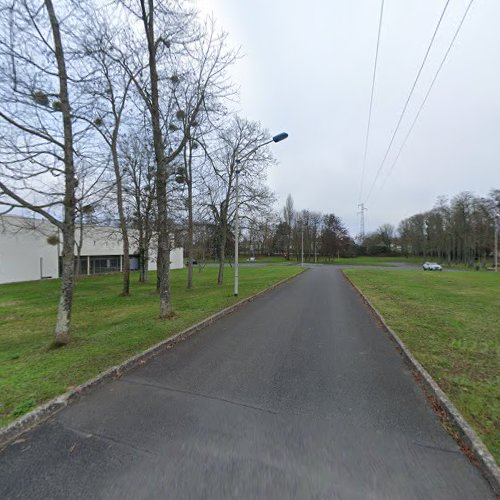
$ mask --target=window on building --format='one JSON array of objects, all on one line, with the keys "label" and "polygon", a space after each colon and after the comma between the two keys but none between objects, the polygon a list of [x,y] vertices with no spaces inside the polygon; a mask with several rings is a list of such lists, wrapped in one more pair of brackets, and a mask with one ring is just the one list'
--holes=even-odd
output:
[{"label": "window on building", "polygon": [[120,256],[90,256],[90,274],[98,274],[114,272],[120,271]]}]

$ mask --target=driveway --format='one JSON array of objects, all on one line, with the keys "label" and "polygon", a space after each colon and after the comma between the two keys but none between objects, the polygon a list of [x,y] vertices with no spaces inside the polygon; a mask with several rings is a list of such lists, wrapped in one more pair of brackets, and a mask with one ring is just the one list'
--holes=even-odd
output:
[{"label": "driveway", "polygon": [[325,266],[311,270],[254,301],[121,378],[102,385],[0,453],[0,498],[185,499],[439,499],[486,499],[494,497],[485,480],[442,427],[398,352],[337,268]]}]

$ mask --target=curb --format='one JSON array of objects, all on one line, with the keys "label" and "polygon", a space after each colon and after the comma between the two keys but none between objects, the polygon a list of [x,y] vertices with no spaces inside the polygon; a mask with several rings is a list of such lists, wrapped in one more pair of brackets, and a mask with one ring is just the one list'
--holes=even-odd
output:
[{"label": "curb", "polygon": [[0,430],[0,450],[7,446],[22,434],[38,425],[64,408],[84,394],[106,381],[118,378],[126,372],[137,366],[142,365],[157,355],[164,351],[172,348],[177,344],[187,339],[199,331],[246,304],[301,275],[304,271],[284,279],[253,295],[239,301],[215,313],[207,318],[135,355],[121,363],[102,372],[95,377],[39,406],[33,410],[15,420]]},{"label": "curb", "polygon": [[[405,361],[414,369],[417,381],[422,383],[426,391],[435,399],[434,410],[444,415],[447,420],[457,428],[460,439],[472,454],[475,462],[489,483],[496,495],[500,498],[500,470],[494,458],[479,437],[437,383],[426,370],[417,360],[399,337],[388,325],[383,317],[353,281],[342,271],[344,277],[368,306],[377,319],[389,334],[391,338],[397,345]],[[463,449],[463,445],[459,444],[470,460],[470,453]]]}]

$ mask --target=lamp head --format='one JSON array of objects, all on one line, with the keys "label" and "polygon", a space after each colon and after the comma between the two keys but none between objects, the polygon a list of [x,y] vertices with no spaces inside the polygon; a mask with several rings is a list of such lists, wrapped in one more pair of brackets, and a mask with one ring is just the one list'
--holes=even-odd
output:
[{"label": "lamp head", "polygon": [[288,136],[288,134],[284,132],[281,133],[276,135],[271,139],[276,143],[279,142],[287,138]]}]

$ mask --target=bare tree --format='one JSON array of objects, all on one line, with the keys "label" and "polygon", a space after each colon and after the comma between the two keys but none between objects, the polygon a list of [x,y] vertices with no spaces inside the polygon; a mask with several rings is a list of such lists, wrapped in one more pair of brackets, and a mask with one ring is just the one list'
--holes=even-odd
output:
[{"label": "bare tree", "polygon": [[114,55],[114,45],[119,45],[128,34],[128,30],[119,29],[106,22],[106,17],[100,17],[97,12],[93,9],[86,18],[90,20],[86,25],[88,36],[84,41],[82,49],[92,62],[94,71],[92,82],[87,91],[96,98],[93,117],[80,117],[89,122],[100,135],[110,152],[115,182],[114,183],[120,231],[122,236],[123,256],[123,279],[121,295],[126,296],[130,295],[130,253],[129,234],[127,225],[124,196],[123,181],[124,172],[121,163],[120,149],[121,129],[129,98],[133,75],[128,74],[124,69],[124,61],[117,61]]},{"label": "bare tree", "polygon": [[209,113],[206,108],[200,115],[200,119],[204,119],[204,123],[200,124],[193,130],[189,139],[186,143],[183,156],[183,168],[176,172],[176,182],[184,184],[187,189],[184,206],[187,213],[187,228],[185,242],[184,244],[188,259],[187,264],[188,269],[187,288],[191,289],[193,285],[194,238],[194,220],[196,207],[200,208],[199,202],[195,204],[195,199],[202,183],[202,179],[200,176],[207,164],[209,151],[208,145],[216,147],[217,142],[210,144],[210,139],[206,142],[206,138],[210,136],[221,125],[217,123],[214,114],[219,114],[219,110],[211,109]]},{"label": "bare tree", "polygon": [[170,251],[168,182],[170,173],[174,170],[176,158],[181,154],[191,134],[191,129],[197,124],[198,116],[207,103],[207,89],[216,84],[222,91],[225,84],[224,68],[234,59],[234,55],[225,50],[225,34],[218,35],[209,27],[198,26],[194,12],[181,8],[179,2],[164,0],[123,0],[122,5],[139,20],[144,36],[138,39],[132,51],[136,56],[135,61],[127,61],[126,68],[133,81],[137,91],[149,111],[156,164],[156,189],[158,244],[158,275],[161,319],[169,318],[171,312],[170,293]]},{"label": "bare tree", "polygon": [[200,28],[198,38],[189,46],[187,60],[177,68],[183,68],[177,81],[174,77],[173,96],[175,100],[176,118],[182,122],[182,127],[177,131],[171,122],[168,127],[172,132],[168,137],[170,150],[175,150],[176,145],[184,142],[182,167],[172,168],[175,184],[184,184],[187,189],[181,206],[187,211],[187,231],[185,242],[188,258],[188,289],[193,287],[193,267],[194,201],[196,186],[199,180],[197,174],[206,160],[206,151],[199,154],[194,153],[205,137],[222,126],[220,122],[225,115],[224,101],[234,95],[234,89],[227,77],[227,68],[237,59],[237,53],[226,49],[227,33],[218,32],[214,20],[209,17]]},{"label": "bare tree", "polygon": [[[114,184],[108,175],[109,167],[109,158],[95,153],[92,157],[87,159],[80,157],[78,172],[78,181],[75,193],[75,247],[76,251],[75,268],[75,281],[79,278],[82,266],[81,253],[87,230],[86,226],[90,224],[95,224],[102,216],[103,209],[107,211],[105,206]],[[100,144],[96,141],[97,146]]]},{"label": "bare tree", "polygon": [[321,213],[317,212],[310,212],[310,219],[309,221],[311,234],[312,246],[313,257],[315,263],[317,260],[318,248],[320,235],[321,221],[322,217]]},{"label": "bare tree", "polygon": [[419,213],[401,221],[398,228],[399,240],[403,253],[409,255],[426,257],[430,256],[452,263],[460,263],[478,267],[486,264],[487,258],[492,255],[494,244],[494,217],[496,210],[495,190],[487,197],[478,197],[469,192],[460,193],[449,200],[440,196],[435,207],[427,212]]},{"label": "bare tree", "polygon": [[194,234],[193,203],[193,156],[194,148],[199,144],[192,139],[190,139],[187,143],[184,149],[184,179],[183,179],[187,186],[187,191],[186,206],[188,214],[187,235],[186,241],[187,245],[188,269],[187,288],[192,290],[193,284],[193,276],[194,244],[193,240]]},{"label": "bare tree", "polygon": [[138,123],[135,132],[128,136],[127,140],[122,145],[122,151],[124,170],[124,190],[127,196],[130,212],[128,217],[132,227],[137,230],[137,244],[139,255],[139,282],[143,283],[149,280],[149,267],[150,247],[156,225],[156,190],[154,152],[149,140],[150,134],[148,121],[144,120],[142,124]]},{"label": "bare tree", "polygon": [[395,233],[396,231],[394,226],[386,223],[382,225],[378,228],[376,232],[385,254],[390,254],[392,250],[393,242],[395,238]]},{"label": "bare tree", "polygon": [[349,249],[352,244],[349,234],[342,220],[334,214],[327,214],[323,216],[321,238],[321,255],[330,259],[345,255],[349,252]]},{"label": "bare tree", "polygon": [[[63,236],[61,289],[54,340],[59,344],[66,344],[70,341],[74,270],[75,222],[77,175],[75,164],[76,139],[82,139],[86,129],[77,126],[73,116],[77,92],[76,85],[80,78],[76,69],[78,62],[67,58],[63,42],[60,18],[68,19],[62,7],[60,12],[56,12],[52,0],[16,2],[3,0],[0,11],[0,57],[2,72],[0,79],[0,153],[2,159],[0,165],[0,203],[9,210],[16,207],[24,207],[44,217],[60,230]],[[62,220],[57,216],[62,206]],[[74,99],[70,94],[71,86]]]},{"label": "bare tree", "polygon": [[207,214],[216,226],[218,235],[218,250],[219,270],[217,284],[223,285],[225,251],[231,225],[233,221],[236,206],[235,199],[235,189],[236,169],[241,167],[239,205],[242,210],[242,220],[251,218],[253,214],[268,211],[271,204],[274,200],[274,196],[264,184],[266,176],[265,171],[274,161],[267,147],[259,149],[251,154],[240,167],[235,160],[246,157],[254,148],[268,139],[269,134],[255,122],[251,122],[235,116],[226,128],[217,132],[217,147],[208,155],[209,161],[203,175],[203,203],[207,210]]}]

